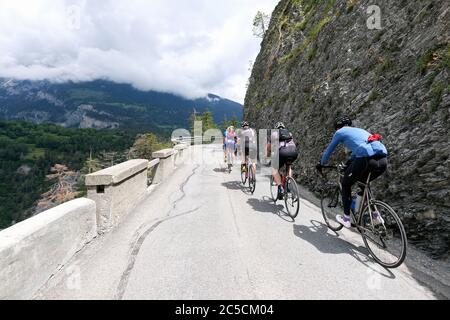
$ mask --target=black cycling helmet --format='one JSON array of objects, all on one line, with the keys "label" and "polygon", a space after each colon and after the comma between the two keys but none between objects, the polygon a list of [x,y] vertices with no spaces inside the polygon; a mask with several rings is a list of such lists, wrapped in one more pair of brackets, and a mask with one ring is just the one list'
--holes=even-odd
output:
[{"label": "black cycling helmet", "polygon": [[249,122],[245,121],[242,123],[242,128],[249,127],[250,127],[250,126]]},{"label": "black cycling helmet", "polygon": [[352,126],[352,121],[350,117],[346,115],[345,115],[338,117],[335,122],[335,130],[338,130],[346,126]]},{"label": "black cycling helmet", "polygon": [[278,122],[277,124],[276,122],[275,129],[286,129],[286,127],[283,122]]}]

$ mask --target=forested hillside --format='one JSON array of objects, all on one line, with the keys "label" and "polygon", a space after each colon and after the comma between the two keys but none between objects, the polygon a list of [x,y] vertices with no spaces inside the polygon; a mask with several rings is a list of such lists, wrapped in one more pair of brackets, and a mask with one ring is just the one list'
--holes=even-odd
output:
[{"label": "forested hillside", "polygon": [[[136,129],[103,129],[105,130],[66,128],[51,124],[35,124],[28,122],[0,120],[0,229],[5,228],[15,223],[77,197],[85,195],[84,176],[91,173],[131,159],[151,159],[153,152],[170,147],[171,143],[167,136]],[[220,127],[216,124],[211,112],[207,111],[202,114],[192,114],[188,119],[189,129],[194,120],[203,121],[203,130]],[[232,119],[221,125],[237,125],[237,119]]]},{"label": "forested hillside", "polygon": [[[0,229],[5,228],[32,215],[37,209],[37,202],[41,199],[43,194],[49,191],[58,177],[58,171],[71,172],[67,177],[72,176],[75,180],[79,178],[80,171],[87,165],[86,161],[92,156],[100,166],[102,161],[106,164],[119,162],[125,159],[125,151],[132,146],[137,132],[114,130],[107,130],[99,131],[92,129],[69,129],[48,124],[44,125],[39,125],[23,122],[0,121]],[[66,170],[60,166],[66,166]]]}]

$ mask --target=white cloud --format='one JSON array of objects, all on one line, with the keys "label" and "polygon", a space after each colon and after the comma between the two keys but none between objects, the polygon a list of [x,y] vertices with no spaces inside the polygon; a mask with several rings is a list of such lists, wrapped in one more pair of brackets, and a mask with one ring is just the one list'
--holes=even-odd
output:
[{"label": "white cloud", "polygon": [[22,79],[62,81],[72,80],[83,81],[101,78],[132,84],[139,89],[171,92],[192,98],[211,92],[243,103],[246,82],[249,76],[249,61],[254,60],[260,48],[260,40],[252,35],[253,18],[259,9],[270,14],[279,0],[101,0],[0,0],[0,77],[10,77]]}]

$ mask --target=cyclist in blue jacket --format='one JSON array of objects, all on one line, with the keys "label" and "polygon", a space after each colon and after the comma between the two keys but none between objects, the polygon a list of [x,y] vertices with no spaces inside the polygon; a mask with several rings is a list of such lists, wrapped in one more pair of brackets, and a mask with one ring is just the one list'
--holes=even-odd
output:
[{"label": "cyclist in blue jacket", "polygon": [[224,135],[223,140],[223,144],[224,158],[224,162],[227,163],[227,130],[225,130],[223,134]]},{"label": "cyclist in blue jacket", "polygon": [[[342,183],[342,197],[344,209],[344,215],[337,215],[336,220],[347,228],[351,228],[351,217],[350,213],[352,200],[351,193],[352,186],[358,181],[366,183],[370,173],[372,182],[386,171],[388,162],[387,161],[388,152],[385,146],[381,142],[381,136],[377,134],[373,135],[367,131],[359,128],[352,127],[352,120],[347,116],[342,116],[336,120],[335,125],[336,132],[331,143],[326,150],[317,168],[320,171],[324,165],[326,165],[335,149],[340,143],[344,144],[346,148],[350,150],[352,154],[351,158],[348,163]],[[376,224],[385,223],[378,212],[373,212],[373,218]]]}]

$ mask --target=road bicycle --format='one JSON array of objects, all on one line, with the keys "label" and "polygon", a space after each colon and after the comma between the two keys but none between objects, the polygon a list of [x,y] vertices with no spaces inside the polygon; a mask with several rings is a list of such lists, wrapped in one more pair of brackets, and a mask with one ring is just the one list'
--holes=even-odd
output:
[{"label": "road bicycle", "polygon": [[[362,236],[365,245],[368,250],[377,263],[387,268],[397,268],[403,263],[406,257],[407,249],[407,236],[403,225],[400,219],[394,210],[386,203],[375,199],[370,184],[371,177],[370,173],[366,183],[358,182],[358,186],[362,195],[360,204],[351,211],[352,227],[356,229]],[[338,176],[338,183],[333,183],[327,182],[326,177],[321,170],[319,172],[325,181],[322,188],[321,197],[321,209],[323,217],[328,227],[332,230],[336,232],[340,231],[344,226],[336,221],[336,214],[343,214],[342,191],[342,179],[345,173],[346,167],[343,163],[335,166],[324,166],[323,169],[330,169],[337,170]]]},{"label": "road bicycle", "polygon": [[226,155],[227,170],[230,175],[232,170],[234,158],[234,149],[233,149],[228,145],[227,144],[226,151]]},{"label": "road bicycle", "polygon": [[256,165],[254,165],[249,157],[250,156],[246,156],[245,163],[243,167],[243,171],[241,167],[241,181],[244,186],[246,186],[247,181],[248,183],[248,188],[251,194],[254,194],[256,187],[256,171],[255,169]]},{"label": "road bicycle", "polygon": [[[292,163],[287,163],[279,172],[282,179],[282,185],[284,190],[283,199],[284,199],[286,208],[290,217],[294,219],[298,216],[299,211],[300,207],[300,202],[299,189],[295,179],[288,175],[288,173],[291,172]],[[278,186],[274,179],[273,174],[270,179],[270,186],[272,198],[275,204],[278,200]]]}]

